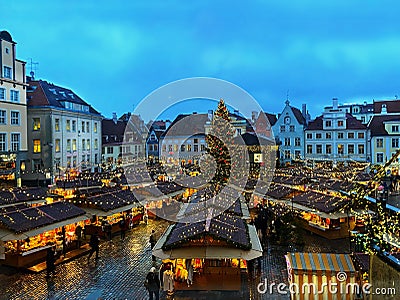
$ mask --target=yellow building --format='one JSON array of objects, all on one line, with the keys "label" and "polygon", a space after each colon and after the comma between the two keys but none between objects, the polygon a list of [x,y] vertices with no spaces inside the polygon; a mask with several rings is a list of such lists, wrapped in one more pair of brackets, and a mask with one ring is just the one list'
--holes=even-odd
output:
[{"label": "yellow building", "polygon": [[27,114],[26,95],[25,62],[16,59],[16,43],[7,31],[0,31],[0,48],[1,52],[0,57],[0,148],[0,176],[1,182],[7,181],[12,185],[21,185],[20,173],[25,167],[25,159],[27,151]]}]

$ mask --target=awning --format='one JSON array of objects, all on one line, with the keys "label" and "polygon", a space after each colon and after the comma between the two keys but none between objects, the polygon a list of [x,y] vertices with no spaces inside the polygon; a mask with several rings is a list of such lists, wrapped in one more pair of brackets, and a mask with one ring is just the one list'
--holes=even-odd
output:
[{"label": "awning", "polygon": [[344,272],[354,274],[355,270],[352,260],[349,254],[318,253],[288,253],[285,257],[289,264],[291,269],[296,271],[309,272],[323,271],[324,272],[330,271],[331,272]]},{"label": "awning", "polygon": [[240,258],[246,260],[251,260],[261,256],[263,252],[261,244],[257,235],[255,227],[252,225],[248,225],[250,241],[251,241],[252,249],[248,250],[244,250],[232,247],[224,246],[206,246],[202,247],[198,246],[176,248],[164,251],[162,248],[174,225],[170,225],[165,232],[157,242],[152,251],[153,255],[159,258],[164,259],[193,258],[215,259],[236,258]]},{"label": "awning", "polygon": [[87,215],[82,215],[73,218],[58,222],[47,225],[43,227],[33,229],[26,232],[20,233],[18,234],[10,230],[4,228],[0,228],[0,238],[2,241],[19,240],[23,240],[29,237],[35,236],[54,229],[57,228],[67,225],[79,222],[91,218]]}]

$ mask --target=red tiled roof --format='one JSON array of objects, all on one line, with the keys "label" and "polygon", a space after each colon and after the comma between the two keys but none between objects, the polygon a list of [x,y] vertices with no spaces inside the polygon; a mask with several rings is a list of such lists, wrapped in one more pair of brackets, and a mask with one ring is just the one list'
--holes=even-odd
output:
[{"label": "red tiled roof", "polygon": [[[346,129],[361,130],[366,130],[367,126],[363,124],[349,113],[346,113]],[[310,122],[309,123],[306,129],[307,130],[323,130],[323,116],[319,116],[314,120]]]},{"label": "red tiled roof", "polygon": [[368,126],[371,132],[371,137],[376,136],[384,136],[388,135],[388,133],[385,129],[385,127],[384,122],[395,121],[399,121],[400,123],[400,114],[396,114],[398,115],[381,115],[373,116]]},{"label": "red tiled roof", "polygon": [[386,107],[387,113],[400,113],[400,100],[382,100],[378,101],[374,101],[373,106],[375,115],[381,113],[383,103],[384,104],[386,104]]}]

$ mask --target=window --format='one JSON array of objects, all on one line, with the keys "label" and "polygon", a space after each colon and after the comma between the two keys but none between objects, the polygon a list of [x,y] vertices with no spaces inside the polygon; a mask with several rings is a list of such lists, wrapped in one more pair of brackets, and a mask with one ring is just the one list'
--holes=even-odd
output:
[{"label": "window", "polygon": [[184,152],[185,152],[185,146],[183,143],[181,146],[181,150],[179,151]]},{"label": "window", "polygon": [[86,150],[90,150],[90,141],[88,138],[86,142],[86,148],[87,146]]},{"label": "window", "polygon": [[392,132],[398,133],[399,131],[399,126],[397,125],[393,125],[392,128]]},{"label": "window", "polygon": [[383,163],[383,153],[377,153],[377,160],[376,158],[377,163]]},{"label": "window", "polygon": [[344,137],[344,133],[343,132],[339,132],[338,135],[338,139],[343,139]]},{"label": "window", "polygon": [[326,134],[325,132],[325,138],[328,139],[332,139],[332,135],[331,132],[327,132]]},{"label": "window", "polygon": [[56,139],[55,142],[55,152],[60,152],[60,139]]},{"label": "window", "polygon": [[8,54],[9,54],[9,48],[7,47],[5,47],[5,53]]},{"label": "window", "polygon": [[343,144],[338,144],[337,149],[337,153],[340,154],[344,154],[344,148]]},{"label": "window", "polygon": [[307,133],[306,137],[308,138],[306,139],[312,139],[313,138],[313,134],[311,133]]},{"label": "window", "polygon": [[0,133],[0,151],[6,151],[6,134],[4,133]]},{"label": "window", "polygon": [[301,141],[299,137],[296,137],[295,140],[295,146],[300,146],[301,142]]},{"label": "window", "polygon": [[113,154],[113,147],[107,147],[107,154]]},{"label": "window", "polygon": [[33,142],[33,152],[36,153],[40,153],[41,151],[41,143],[40,139],[34,139]]},{"label": "window", "polygon": [[376,147],[379,148],[383,148],[383,138],[377,138],[376,141]]},{"label": "window", "polygon": [[321,139],[322,138],[322,134],[320,133],[316,133],[316,139]]},{"label": "window", "polygon": [[325,148],[327,148],[325,150],[326,154],[332,154],[332,145],[330,144],[326,144]]},{"label": "window", "polygon": [[55,131],[58,132],[60,131],[60,119],[56,118],[58,119],[55,119]]},{"label": "window", "polygon": [[285,126],[283,125],[281,126],[280,127],[280,132],[285,132]]},{"label": "window", "polygon": [[290,138],[285,138],[284,142],[285,144],[285,146],[290,146],[291,143]]},{"label": "window", "polygon": [[355,135],[354,132],[348,132],[347,137],[349,139],[354,139]]},{"label": "window", "polygon": [[94,133],[97,133],[97,122],[95,122],[94,125],[94,130],[93,128]]},{"label": "window", "polygon": [[311,145],[307,145],[307,154],[312,154],[313,146]]},{"label": "window", "polygon": [[12,133],[11,136],[11,150],[15,152],[19,151],[20,147],[20,133]]},{"label": "window", "polygon": [[241,135],[241,128],[237,128],[239,129],[236,129],[237,133],[237,135]]},{"label": "window", "polygon": [[71,124],[70,120],[66,120],[66,131],[70,132],[69,131],[71,130]]},{"label": "window", "polygon": [[71,139],[67,139],[66,149],[69,153],[71,150]]},{"label": "window", "polygon": [[74,156],[72,162],[72,167],[74,167],[74,169],[77,165],[77,158],[78,157]]},{"label": "window", "polygon": [[285,150],[284,153],[284,159],[288,160],[289,159],[291,158],[291,154],[290,150]]},{"label": "window", "polygon": [[172,145],[168,145],[168,152],[172,152],[173,150],[173,149]]},{"label": "window", "polygon": [[95,162],[93,163],[98,164],[98,155],[96,152],[95,157]]},{"label": "window", "polygon": [[158,151],[158,145],[156,144],[152,145],[154,146],[154,151]]},{"label": "window", "polygon": [[337,123],[338,127],[343,127],[344,125],[344,121],[342,120],[338,120]]},{"label": "window", "polygon": [[296,159],[300,159],[300,150],[295,150],[295,157]]},{"label": "window", "polygon": [[83,139],[82,142],[82,150],[83,152],[86,148],[86,140]]},{"label": "window", "polygon": [[13,102],[19,102],[19,91],[15,90],[10,90],[10,100]]},{"label": "window", "polygon": [[77,141],[78,140],[74,139],[72,141],[72,151],[76,151],[77,149]]},{"label": "window", "polygon": [[187,146],[187,152],[191,152],[192,150],[192,146],[193,145],[189,144]]},{"label": "window", "polygon": [[322,145],[321,144],[317,144],[316,147],[316,153],[318,154],[322,154]]},{"label": "window", "polygon": [[20,123],[20,113],[17,111],[11,111],[11,125],[19,125]]},{"label": "window", "polygon": [[198,144],[195,144],[194,147],[194,152],[198,152],[198,148],[199,150]]},{"label": "window", "polygon": [[325,127],[331,127],[332,125],[332,124],[331,120],[327,120],[326,122],[325,120]]},{"label": "window", "polygon": [[95,139],[94,142],[94,149],[97,150],[98,150],[98,139]]},{"label": "window", "polygon": [[166,145],[164,143],[162,146],[162,151],[166,152]]},{"label": "window", "polygon": [[399,146],[399,139],[397,138],[392,138],[392,148],[398,148]]},{"label": "window", "polygon": [[0,125],[6,125],[6,110],[0,110]]},{"label": "window", "polygon": [[85,123],[86,122],[82,121],[81,126],[81,132],[84,133],[85,131]]},{"label": "window", "polygon": [[365,120],[365,116],[361,116],[361,122],[364,123],[365,123],[366,119]]},{"label": "window", "polygon": [[89,122],[86,122],[86,132],[90,133],[88,132],[90,132],[89,129]]},{"label": "window", "polygon": [[201,150],[203,153],[206,149],[206,148],[205,144],[201,144]]},{"label": "window", "polygon": [[363,144],[359,144],[358,147],[358,154],[364,154],[364,145]]},{"label": "window", "polygon": [[40,130],[40,118],[33,118],[33,130],[36,131]]},{"label": "window", "polygon": [[350,154],[354,154],[354,149],[355,151],[354,146],[354,144],[349,144],[348,146],[347,153]]},{"label": "window", "polygon": [[194,138],[194,143],[198,143],[198,139],[196,138]]},{"label": "window", "polygon": [[4,66],[3,69],[3,76],[4,78],[8,78],[11,79],[11,68],[6,66]]},{"label": "window", "polygon": [[4,88],[0,88],[0,100],[6,100],[6,90]]},{"label": "window", "polygon": [[70,168],[71,166],[71,157],[67,157],[67,168]]},{"label": "window", "polygon": [[364,133],[363,132],[359,132],[358,135],[358,139],[363,139],[364,137]]},{"label": "window", "polygon": [[76,132],[76,121],[74,120],[72,120],[72,132]]},{"label": "window", "polygon": [[295,126],[294,125],[290,125],[290,132],[295,132]]}]

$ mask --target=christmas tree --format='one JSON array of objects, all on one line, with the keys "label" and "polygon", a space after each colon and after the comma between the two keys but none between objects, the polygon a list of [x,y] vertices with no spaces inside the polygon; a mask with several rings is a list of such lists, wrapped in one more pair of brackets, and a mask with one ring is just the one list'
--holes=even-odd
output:
[{"label": "christmas tree", "polygon": [[216,164],[215,174],[211,180],[211,183],[220,188],[228,183],[231,171],[231,156],[228,148],[233,144],[234,130],[230,123],[229,112],[222,98],[219,102],[218,107],[213,116],[211,128],[206,136],[207,149],[206,150],[209,155],[213,158]]}]

